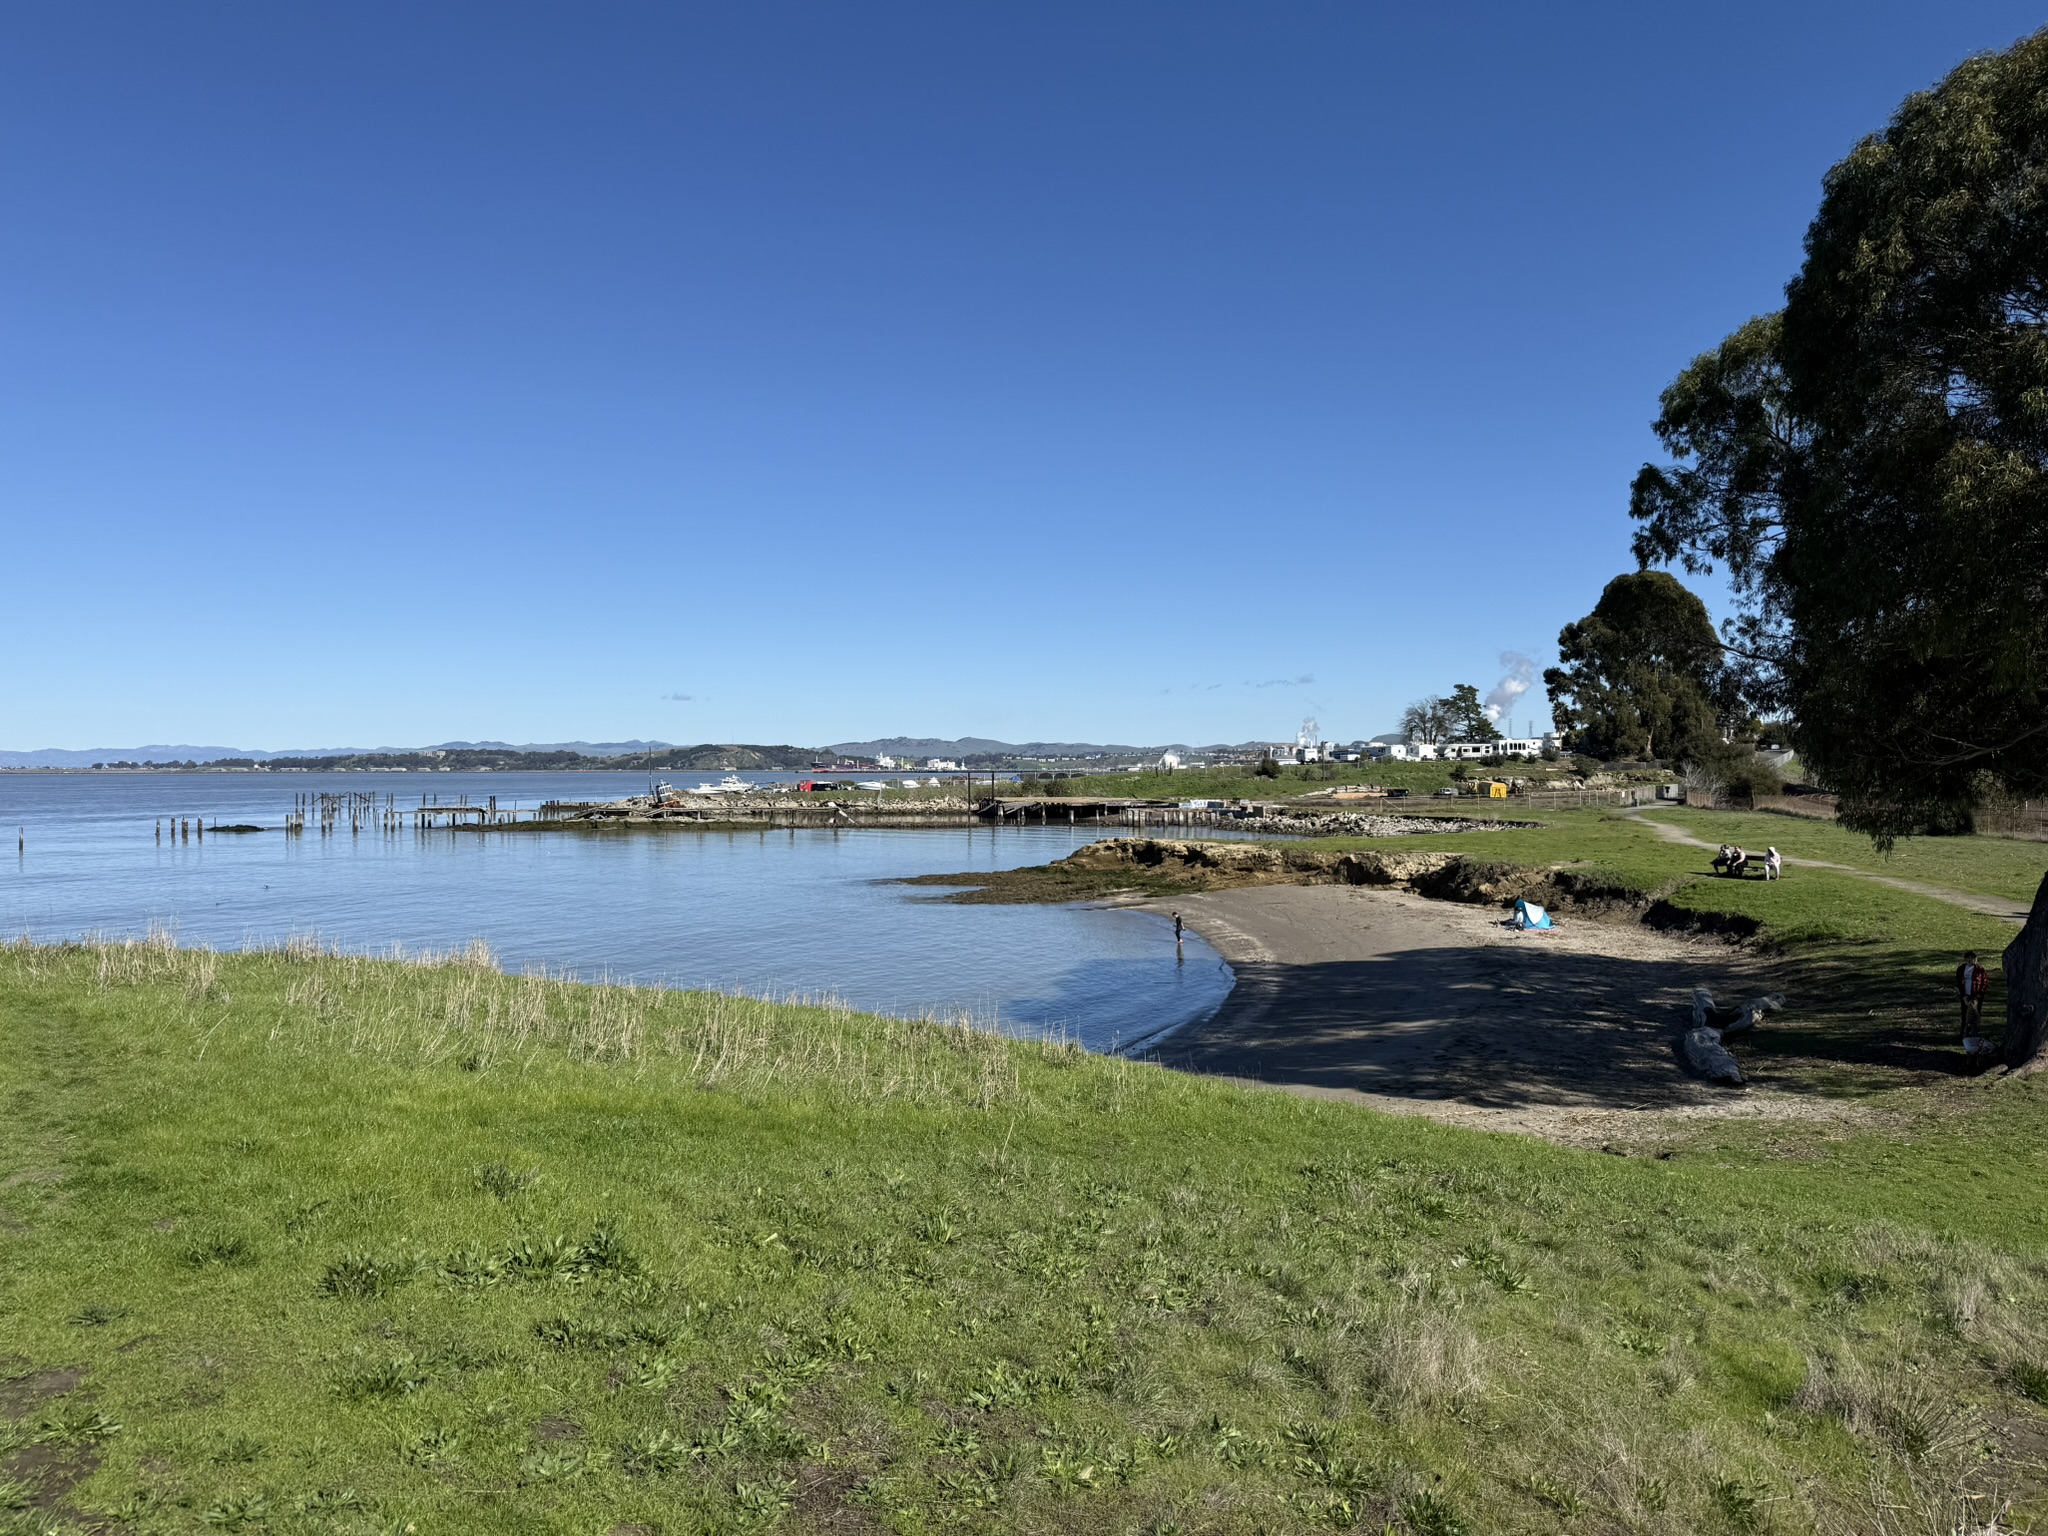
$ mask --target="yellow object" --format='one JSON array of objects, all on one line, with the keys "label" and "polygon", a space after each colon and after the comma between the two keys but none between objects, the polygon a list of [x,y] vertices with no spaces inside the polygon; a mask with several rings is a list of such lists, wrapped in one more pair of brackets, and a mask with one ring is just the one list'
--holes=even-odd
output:
[{"label": "yellow object", "polygon": [[1503,799],[1508,797],[1509,788],[1507,784],[1496,781],[1489,781],[1487,785],[1487,793],[1489,798],[1498,799]]}]

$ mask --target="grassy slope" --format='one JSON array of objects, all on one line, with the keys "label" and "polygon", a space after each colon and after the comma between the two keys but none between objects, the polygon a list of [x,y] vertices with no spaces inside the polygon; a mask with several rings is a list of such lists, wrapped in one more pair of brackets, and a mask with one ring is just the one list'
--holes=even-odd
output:
[{"label": "grassy slope", "polygon": [[[1385,788],[1405,788],[1416,793],[1430,793],[1450,782],[1450,764],[1358,763],[1285,766],[1277,779],[1262,778],[1246,767],[1181,769],[1171,773],[1120,774],[1101,781],[1090,780],[1088,785],[1105,784],[1102,792],[1144,798],[1207,798],[1280,800],[1341,784],[1370,784]],[[1011,793],[1027,792],[1038,786],[1030,785]]]},{"label": "grassy slope", "polygon": [[[1571,863],[1594,866],[1643,891],[1667,896],[1680,908],[1756,915],[1782,947],[1831,941],[1997,951],[2011,938],[2012,926],[1933,900],[1879,886],[1836,871],[1793,869],[1782,882],[1720,880],[1711,874],[1709,851],[1662,840],[1632,815],[1591,810],[1542,813],[1543,827],[1479,834],[1427,834],[1391,839],[1332,839],[1320,846],[1451,850],[1484,860],[1530,864]],[[1868,841],[1825,823],[1772,815],[1663,811],[1648,814],[1678,824],[1709,841],[1739,841],[1757,849],[1772,841],[1787,855],[1825,858],[1867,870],[1997,895],[2031,895],[2048,860],[2044,845],[1991,838],[1902,840],[1890,860],[1875,852]]]},{"label": "grassy slope", "polygon": [[1677,809],[1656,814],[1708,841],[1737,843],[1754,851],[1773,844],[1788,856],[1823,859],[1886,875],[1932,883],[1958,890],[2030,901],[2048,870],[2048,843],[1990,837],[1925,837],[1901,839],[1889,854],[1877,852],[1869,838],[1826,821],[1782,815]]},{"label": "grassy slope", "polygon": [[662,996],[314,956],[222,958],[138,948],[0,952],[0,1330],[12,1369],[85,1366],[80,1390],[36,1404],[9,1430],[45,1477],[104,1458],[71,1498],[136,1530],[694,1531],[735,1529],[1289,1531],[1386,1522],[1410,1532],[1945,1529],[1876,1506],[1937,1511],[1960,1477],[1992,1484],[2041,1448],[2048,1359],[2041,1088],[1970,1084],[1973,1113],[1883,1135],[1718,1131],[1659,1162],[1467,1133],[947,1029],[696,995]]}]

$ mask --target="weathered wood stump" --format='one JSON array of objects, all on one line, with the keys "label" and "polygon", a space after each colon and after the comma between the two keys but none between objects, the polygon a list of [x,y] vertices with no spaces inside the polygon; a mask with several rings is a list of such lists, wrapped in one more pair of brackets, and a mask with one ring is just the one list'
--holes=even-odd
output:
[{"label": "weathered wood stump", "polygon": [[1732,1009],[1716,1005],[1708,988],[1696,985],[1692,999],[1692,1027],[1684,1034],[1683,1054],[1690,1071],[1710,1082],[1739,1086],[1746,1082],[1739,1064],[1723,1042],[1726,1035],[1756,1028],[1766,1014],[1782,1009],[1786,1002],[1782,994],[1767,994]]},{"label": "weathered wood stump", "polygon": [[1751,1029],[1759,1025],[1766,1014],[1783,1009],[1786,1000],[1783,994],[1767,994],[1731,1009],[1716,1005],[1708,989],[1703,986],[1696,986],[1693,995],[1693,1028],[1715,1029],[1725,1035]]},{"label": "weathered wood stump", "polygon": [[1684,1051],[1687,1064],[1695,1074],[1710,1082],[1741,1086],[1745,1080],[1738,1063],[1723,1043],[1721,1032],[1712,1028],[1703,1027],[1687,1030],[1684,1041]]}]

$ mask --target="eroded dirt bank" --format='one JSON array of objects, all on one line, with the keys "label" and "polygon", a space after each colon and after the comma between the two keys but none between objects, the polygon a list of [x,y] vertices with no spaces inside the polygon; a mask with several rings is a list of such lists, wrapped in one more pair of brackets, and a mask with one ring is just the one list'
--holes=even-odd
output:
[{"label": "eroded dirt bank", "polygon": [[1276,884],[1327,884],[1376,887],[1404,886],[1437,900],[1504,906],[1519,897],[1584,912],[1628,907],[1656,922],[1653,895],[1615,884],[1611,876],[1564,866],[1536,867],[1491,861],[1468,853],[1388,849],[1342,851],[1299,845],[1128,836],[1094,842],[1051,864],[1008,871],[917,877],[903,883],[966,887],[947,899],[964,902],[1038,902],[1099,898],[1125,892],[1158,895]]}]

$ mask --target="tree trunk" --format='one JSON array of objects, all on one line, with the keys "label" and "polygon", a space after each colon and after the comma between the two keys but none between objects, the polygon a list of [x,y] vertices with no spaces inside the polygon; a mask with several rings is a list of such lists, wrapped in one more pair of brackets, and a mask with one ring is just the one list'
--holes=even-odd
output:
[{"label": "tree trunk", "polygon": [[2027,1073],[2048,1069],[2048,877],[2044,877],[2023,930],[2004,951],[2002,962],[2007,991],[2007,1022],[2004,1047],[2004,1061],[2013,1073]]}]

